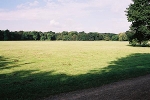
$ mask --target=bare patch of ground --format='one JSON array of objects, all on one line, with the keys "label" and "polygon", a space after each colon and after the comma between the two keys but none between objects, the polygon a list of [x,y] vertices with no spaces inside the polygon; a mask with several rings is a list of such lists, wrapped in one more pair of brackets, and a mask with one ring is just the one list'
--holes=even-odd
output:
[{"label": "bare patch of ground", "polygon": [[53,96],[47,97],[49,98],[44,98],[44,100],[150,100],[150,75],[145,75],[147,76],[143,76],[136,78],[130,79],[118,82],[117,82],[110,84],[95,88],[82,90],[78,91],[71,92],[69,93],[65,93]]}]

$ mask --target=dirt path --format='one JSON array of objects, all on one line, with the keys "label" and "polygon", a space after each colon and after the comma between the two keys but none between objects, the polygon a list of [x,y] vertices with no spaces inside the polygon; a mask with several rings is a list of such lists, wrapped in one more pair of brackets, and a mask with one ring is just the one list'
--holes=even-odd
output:
[{"label": "dirt path", "polygon": [[150,100],[150,75],[145,75],[147,76],[142,76],[137,78],[126,80],[118,82],[117,82],[100,87],[96,88],[82,90],[80,91],[76,91],[72,92],[49,97],[44,99],[45,100]]}]

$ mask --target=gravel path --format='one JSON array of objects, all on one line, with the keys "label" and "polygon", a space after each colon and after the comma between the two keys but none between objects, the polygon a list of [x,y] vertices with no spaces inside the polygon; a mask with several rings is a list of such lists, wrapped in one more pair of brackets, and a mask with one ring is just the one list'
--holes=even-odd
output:
[{"label": "gravel path", "polygon": [[147,76],[143,76],[136,78],[130,79],[118,82],[113,83],[111,84],[105,85],[101,87],[89,89],[87,89],[79,91],[69,92],[71,93],[66,93],[54,96],[50,96],[50,97],[43,99],[46,100],[150,100],[150,75],[145,75]]}]

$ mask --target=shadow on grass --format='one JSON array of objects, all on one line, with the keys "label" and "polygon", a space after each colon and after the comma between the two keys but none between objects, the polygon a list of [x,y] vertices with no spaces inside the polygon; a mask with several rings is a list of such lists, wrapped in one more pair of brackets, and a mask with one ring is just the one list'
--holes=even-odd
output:
[{"label": "shadow on grass", "polygon": [[20,67],[21,65],[25,65],[33,63],[34,62],[26,63],[18,64],[16,63],[20,61],[18,59],[14,59],[6,58],[2,56],[0,56],[0,70],[9,69],[17,67]]},{"label": "shadow on grass", "polygon": [[12,60],[11,62],[9,58],[5,58],[2,56],[0,56],[0,70],[4,69],[8,69],[12,67],[8,66],[9,64],[13,64]]},{"label": "shadow on grass", "polygon": [[133,45],[130,44],[126,46],[135,47],[150,47],[150,44],[144,45]]},{"label": "shadow on grass", "polygon": [[[119,60],[110,62],[109,66],[106,67],[102,69],[96,70],[92,70],[85,74],[73,76],[67,75],[63,73],[58,74],[54,74],[55,71],[43,72],[38,72],[38,70],[30,70],[16,71],[12,73],[6,74],[0,74],[0,99],[5,100],[15,100],[19,99],[20,100],[29,99],[34,100],[32,99],[37,99],[56,94],[77,90],[94,87],[102,86],[102,85],[121,80],[129,78],[131,78],[143,75],[150,74],[150,63],[149,61],[150,57],[150,53],[145,53],[143,54],[139,53],[135,53],[137,54],[132,54],[126,57],[118,59]],[[6,66],[8,62],[6,60],[6,65],[4,62],[0,65]],[[3,60],[5,61],[4,57]]]}]

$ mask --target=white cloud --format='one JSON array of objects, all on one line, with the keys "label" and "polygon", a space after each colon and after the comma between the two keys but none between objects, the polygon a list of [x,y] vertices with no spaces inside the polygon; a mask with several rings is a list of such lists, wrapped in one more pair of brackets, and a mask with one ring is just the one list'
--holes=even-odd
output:
[{"label": "white cloud", "polygon": [[37,1],[32,2],[34,3],[29,3],[30,6],[38,6],[39,2]]},{"label": "white cloud", "polygon": [[[28,2],[24,4],[21,4],[17,6],[18,10],[8,11],[0,10],[0,21],[10,20],[11,21],[17,20],[18,21],[24,21],[25,24],[27,22],[25,21],[37,22],[42,25],[40,29],[45,31],[49,30],[49,26],[52,31],[61,31],[65,30],[72,31],[70,30],[83,31],[96,31],[103,32],[101,31],[114,32],[126,30],[126,28],[130,25],[128,25],[124,11],[129,4],[130,4],[131,0],[81,0],[44,0],[42,1],[46,4],[42,6],[40,6],[41,1],[36,0],[33,2]],[[38,25],[33,23],[35,28],[35,30],[37,26]],[[117,20],[119,19],[123,19],[123,21]],[[44,21],[45,27],[43,27],[43,23]],[[112,27],[114,24],[114,22],[116,27]],[[30,25],[25,26],[30,28]],[[7,30],[7,25],[6,28]],[[39,25],[38,28],[39,30]]]},{"label": "white cloud", "polygon": [[54,20],[51,20],[50,23],[51,26],[59,26],[60,24],[60,23]]},{"label": "white cloud", "polygon": [[23,8],[29,8],[33,7],[38,6],[39,2],[37,1],[33,1],[35,2],[27,2],[23,4],[17,5],[17,8],[20,8],[18,9]]}]

